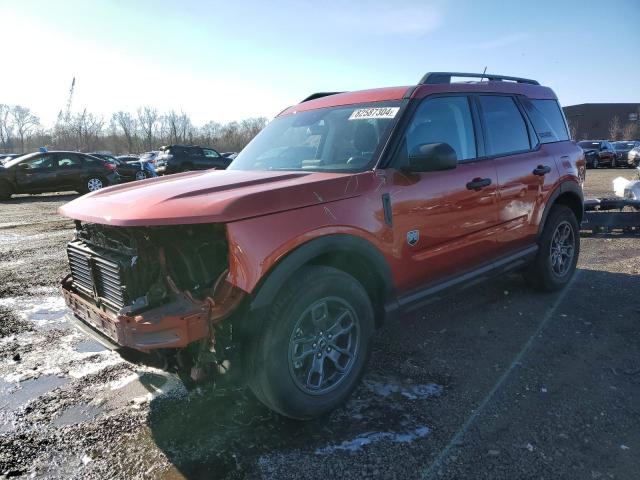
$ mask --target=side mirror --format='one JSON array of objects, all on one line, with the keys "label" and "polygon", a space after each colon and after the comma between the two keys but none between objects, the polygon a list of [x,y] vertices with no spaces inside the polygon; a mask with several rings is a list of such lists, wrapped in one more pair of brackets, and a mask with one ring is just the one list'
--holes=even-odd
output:
[{"label": "side mirror", "polygon": [[448,170],[457,168],[457,156],[455,151],[448,143],[430,143],[428,144],[420,144],[412,148],[408,156],[408,164],[406,169],[412,172],[426,172]]}]

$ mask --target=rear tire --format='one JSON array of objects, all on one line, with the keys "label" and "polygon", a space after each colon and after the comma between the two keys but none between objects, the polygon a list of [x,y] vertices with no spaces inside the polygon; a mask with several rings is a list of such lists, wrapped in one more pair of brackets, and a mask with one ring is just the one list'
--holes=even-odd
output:
[{"label": "rear tire", "polygon": [[135,175],[135,180],[143,180],[147,178],[146,172],[145,172],[141,170],[139,171],[137,171]]},{"label": "rear tire", "polygon": [[361,284],[353,277],[337,269],[323,266],[309,266],[302,269],[283,287],[268,310],[261,326],[256,329],[248,345],[246,368],[249,386],[260,401],[270,408],[289,418],[307,419],[319,416],[337,407],[350,395],[359,382],[370,354],[370,342],[374,327],[374,312],[370,299]]},{"label": "rear tire", "polygon": [[99,190],[107,186],[107,182],[103,177],[96,175],[89,175],[85,180],[83,186],[82,184],[81,193],[87,193]]},{"label": "rear tire", "polygon": [[13,191],[11,185],[4,181],[0,181],[0,200],[8,200],[11,198]]},{"label": "rear tire", "polygon": [[536,290],[549,292],[560,290],[569,282],[575,271],[579,254],[580,247],[579,226],[574,212],[568,207],[564,205],[555,205],[551,208],[542,233],[538,242],[539,248],[535,258],[524,273],[526,279]]}]

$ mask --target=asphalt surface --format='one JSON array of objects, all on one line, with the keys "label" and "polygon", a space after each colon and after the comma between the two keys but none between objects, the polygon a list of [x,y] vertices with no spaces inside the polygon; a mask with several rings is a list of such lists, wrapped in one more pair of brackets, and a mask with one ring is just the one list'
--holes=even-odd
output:
[{"label": "asphalt surface", "polygon": [[[311,423],[286,420],[263,408],[245,388],[231,381],[187,391],[177,377],[141,364],[131,363],[75,332],[64,320],[65,307],[56,290],[59,278],[67,271],[64,247],[72,234],[73,223],[56,215],[56,209],[72,195],[23,196],[0,204],[0,475],[33,478],[271,478],[497,479],[631,479],[640,478],[640,238],[619,234],[584,235],[578,272],[569,287],[559,294],[543,295],[532,292],[518,275],[505,276],[431,305],[376,332],[373,356],[365,380],[345,406]],[[608,195],[614,176],[633,177],[629,170],[588,171],[586,195]]]}]

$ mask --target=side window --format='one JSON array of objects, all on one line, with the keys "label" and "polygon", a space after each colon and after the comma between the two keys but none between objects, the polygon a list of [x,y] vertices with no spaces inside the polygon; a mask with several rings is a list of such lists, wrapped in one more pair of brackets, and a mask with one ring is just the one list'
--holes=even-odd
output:
[{"label": "side window", "polygon": [[207,149],[203,149],[204,155],[205,157],[212,158],[217,158],[221,156],[215,150]]},{"label": "side window", "polygon": [[202,149],[198,148],[192,148],[187,150],[187,155],[191,157],[201,157],[203,156]]},{"label": "side window", "polygon": [[531,100],[524,98],[522,102],[541,143],[549,143],[569,140],[569,137],[564,119],[557,101],[553,100]]},{"label": "side window", "polygon": [[489,155],[503,155],[515,152],[529,150],[531,147],[526,124],[513,98],[506,96],[495,96],[483,95],[479,97],[481,112],[486,130],[487,149]]},{"label": "side window", "polygon": [[54,166],[53,157],[50,155],[44,155],[21,162],[20,164],[20,168],[31,169],[52,169]]},{"label": "side window", "polygon": [[417,109],[411,123],[407,128],[406,134],[406,150],[402,153],[404,157],[419,145],[433,143],[447,143],[455,150],[458,160],[464,160],[476,158],[476,143],[468,97],[462,96],[455,96],[451,97],[438,97],[424,100]]},{"label": "side window", "polygon": [[66,154],[62,153],[58,155],[58,167],[72,167],[81,166],[81,161],[77,155],[71,154]]}]

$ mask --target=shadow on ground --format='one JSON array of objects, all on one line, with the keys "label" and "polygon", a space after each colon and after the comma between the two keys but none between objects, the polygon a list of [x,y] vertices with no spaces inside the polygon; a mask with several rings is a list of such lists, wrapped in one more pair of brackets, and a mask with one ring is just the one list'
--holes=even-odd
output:
[{"label": "shadow on ground", "polygon": [[[152,402],[147,422],[153,441],[173,465],[174,473],[187,478],[325,478],[330,475],[374,476],[381,472],[393,478],[418,478],[446,445],[534,333],[558,296],[532,293],[516,274],[470,289],[465,295],[454,295],[396,323],[390,323],[377,333],[370,371],[347,404],[320,419],[307,422],[290,421],[266,409],[243,386],[231,384],[203,388],[186,396],[158,397]],[[609,322],[602,312],[617,309],[615,319],[640,313],[637,276],[583,269],[543,332],[532,343],[542,350],[547,348],[542,336],[551,335],[553,348],[560,348],[557,343],[567,343],[575,355],[565,355],[561,364],[553,363],[568,402],[573,402],[577,391],[582,398],[580,414],[586,418],[599,414],[611,391],[595,377],[587,393],[583,387],[593,373],[589,368],[592,338],[575,335],[571,312],[580,311],[580,328],[602,329],[608,342],[595,353],[601,358],[605,347],[613,356],[618,348],[627,349],[616,355],[626,360],[640,353],[640,334],[640,319]],[[535,433],[538,419],[549,419],[544,405],[533,407],[516,421],[520,427],[510,424],[510,408],[487,420],[486,434],[465,442],[465,448],[486,450],[486,445],[498,440],[515,448],[517,434],[528,427]],[[504,459],[501,472],[513,479],[526,470],[552,474],[554,465],[516,453]],[[477,457],[468,457],[481,462],[477,465],[458,466],[457,477],[485,478],[480,471],[488,465]],[[538,362],[528,365],[526,354],[517,376],[523,382],[547,373],[537,371]],[[580,453],[581,444],[562,461],[572,462],[572,454],[580,456],[580,468],[572,473],[589,472],[589,459]],[[599,298],[599,286],[604,286],[621,299]],[[607,470],[604,457],[591,452],[600,470]],[[564,426],[559,418],[554,425],[571,435],[572,423]],[[621,394],[634,395],[640,393],[636,382]],[[621,428],[636,428],[631,421],[622,417]],[[412,392],[429,392],[423,396],[413,396]],[[512,388],[508,380],[500,390]],[[564,405],[571,412],[578,405]],[[590,447],[599,448],[596,437]],[[564,379],[564,371],[572,373]]]}]

